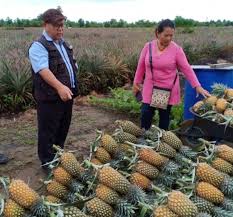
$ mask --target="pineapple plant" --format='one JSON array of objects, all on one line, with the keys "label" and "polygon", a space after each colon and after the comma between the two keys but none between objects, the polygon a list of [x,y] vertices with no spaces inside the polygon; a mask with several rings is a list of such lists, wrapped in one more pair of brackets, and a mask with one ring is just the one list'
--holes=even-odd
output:
[{"label": "pineapple plant", "polygon": [[25,213],[25,211],[23,207],[22,207],[11,199],[8,199],[5,204],[3,213],[5,217],[24,217]]},{"label": "pineapple plant", "polygon": [[155,167],[143,161],[141,161],[137,163],[135,167],[135,171],[143,175],[152,180],[156,178],[158,176],[159,172],[159,170]]},{"label": "pineapple plant", "polygon": [[99,170],[98,178],[100,182],[101,183],[105,185],[122,194],[127,194],[128,190],[129,192],[130,185],[129,181],[122,175],[119,172],[108,166],[106,166]]},{"label": "pineapple plant", "polygon": [[120,199],[120,197],[118,193],[112,189],[104,185],[100,184],[98,184],[96,190],[96,195],[97,197],[110,205],[116,205],[117,203]]},{"label": "pineapple plant", "polygon": [[212,185],[206,182],[200,182],[197,184],[196,191],[197,195],[202,198],[207,200],[207,201],[211,202],[215,204],[219,204],[223,203],[224,199],[224,194],[218,189]]},{"label": "pineapple plant", "polygon": [[21,180],[15,179],[13,180],[12,180],[9,186],[9,192],[11,199],[12,199],[17,203],[24,208],[29,208],[39,203],[40,199],[39,195],[32,189],[23,181]]},{"label": "pineapple plant", "polygon": [[58,166],[57,168],[53,169],[53,173],[52,171],[55,180],[61,184],[66,186],[70,186],[68,185],[70,184],[72,180],[72,176],[64,169],[62,167]]},{"label": "pineapple plant", "polygon": [[169,194],[168,199],[168,208],[179,216],[182,217],[196,217],[197,213],[198,215],[198,210],[194,203],[184,194],[178,191],[173,191]]},{"label": "pineapple plant", "polygon": [[47,182],[47,189],[48,193],[55,197],[59,198],[60,199],[66,199],[68,195],[69,191],[68,190],[65,186],[54,180],[51,181],[50,180],[48,184]]},{"label": "pineapple plant", "polygon": [[164,131],[162,132],[162,136],[161,140],[169,145],[173,148],[177,150],[179,150],[182,144],[182,141],[171,131]]},{"label": "pineapple plant", "polygon": [[114,215],[113,208],[111,206],[100,199],[96,197],[90,200],[91,201],[86,202],[85,206],[87,211],[91,216],[100,217],[113,217]]},{"label": "pineapple plant", "polygon": [[61,164],[61,165],[69,174],[75,177],[79,177],[80,173],[84,172],[84,169],[77,160],[74,154],[69,152],[66,152],[62,153],[62,154],[60,158]]},{"label": "pineapple plant", "polygon": [[118,120],[114,122],[123,129],[123,131],[131,134],[137,137],[142,136],[143,134],[143,130],[137,126],[137,125],[130,121],[126,120]]},{"label": "pineapple plant", "polygon": [[233,164],[233,149],[230,147],[224,144],[220,144],[222,145],[218,145],[216,148],[216,155],[221,158],[227,161],[232,164]]},{"label": "pineapple plant", "polygon": [[144,161],[156,167],[160,167],[164,165],[168,162],[168,159],[165,157],[161,155],[155,151],[151,149],[145,148],[143,148],[138,151],[140,153],[138,153],[139,155],[139,159]]},{"label": "pineapple plant", "polygon": [[103,148],[102,147],[98,147],[95,153],[95,157],[102,163],[105,164],[111,161],[111,157],[109,153]]},{"label": "pineapple plant", "polygon": [[173,212],[169,209],[167,205],[162,205],[158,206],[158,207],[154,209],[153,213],[153,217],[178,217],[178,215]]},{"label": "pineapple plant", "polygon": [[101,145],[108,153],[113,154],[117,151],[118,147],[118,145],[114,138],[108,134],[104,134],[103,136],[102,134],[101,141]]},{"label": "pineapple plant", "polygon": [[233,165],[230,163],[221,158],[217,157],[211,162],[211,166],[217,170],[224,173],[231,175],[233,175]]},{"label": "pineapple plant", "polygon": [[64,217],[89,217],[77,208],[78,207],[72,206],[68,206],[66,207],[65,207],[63,211]]},{"label": "pineapple plant", "polygon": [[51,195],[47,195],[45,198],[45,200],[51,203],[60,204],[64,202],[60,199],[56,197]]},{"label": "pineapple plant", "polygon": [[215,187],[219,187],[224,180],[224,176],[218,171],[206,163],[199,163],[197,167],[196,174],[198,178],[202,181],[207,182],[215,186]]}]

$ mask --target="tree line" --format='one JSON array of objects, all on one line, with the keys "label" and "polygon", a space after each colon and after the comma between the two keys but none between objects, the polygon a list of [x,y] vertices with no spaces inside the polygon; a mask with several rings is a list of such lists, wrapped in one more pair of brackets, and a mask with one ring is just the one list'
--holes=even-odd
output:
[{"label": "tree line", "polygon": [[[135,22],[130,22],[130,23],[122,19],[119,20],[113,19],[104,22],[88,21],[81,18],[80,19],[76,21],[66,20],[66,26],[69,27],[90,28],[88,27],[103,28],[123,28],[144,27],[153,27],[158,23],[147,20],[139,20]],[[233,21],[227,20],[213,20],[202,22],[191,19],[187,19],[180,16],[177,16],[174,20],[175,23],[177,27],[187,27],[208,26],[220,27],[227,26],[233,26]],[[41,16],[40,15],[36,18],[32,19],[20,19],[18,18],[14,20],[8,17],[9,18],[4,19],[0,19],[0,27],[40,27],[42,24]]]}]

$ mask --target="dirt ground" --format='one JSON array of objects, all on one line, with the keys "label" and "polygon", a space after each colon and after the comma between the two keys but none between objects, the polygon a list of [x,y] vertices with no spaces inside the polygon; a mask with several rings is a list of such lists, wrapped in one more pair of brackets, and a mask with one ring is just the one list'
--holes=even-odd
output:
[{"label": "dirt ground", "polygon": [[[37,190],[41,185],[40,180],[46,178],[45,174],[40,167],[40,163],[37,156],[37,135],[36,110],[32,109],[13,117],[7,118],[0,118],[0,153],[6,154],[10,160],[6,165],[0,165],[0,176],[9,176],[13,178],[20,178],[27,182],[33,189]],[[119,114],[88,105],[74,105],[72,122],[70,128],[65,147],[68,150],[75,150],[79,156],[84,158],[89,155],[89,145],[94,140],[96,135],[95,131],[96,129],[113,131],[114,123],[115,119],[128,118],[123,114]]]}]

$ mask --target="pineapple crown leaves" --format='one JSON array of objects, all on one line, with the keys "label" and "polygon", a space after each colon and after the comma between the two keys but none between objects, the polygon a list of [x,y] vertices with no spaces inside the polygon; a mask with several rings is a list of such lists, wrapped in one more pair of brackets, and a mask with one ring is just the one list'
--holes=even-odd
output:
[{"label": "pineapple crown leaves", "polygon": [[129,191],[127,195],[126,193],[126,197],[129,202],[135,205],[136,204],[140,203],[144,204],[148,202],[148,199],[146,193],[139,187],[135,185],[131,185],[129,189]]},{"label": "pineapple crown leaves", "polygon": [[116,207],[116,215],[114,216],[122,217],[120,216],[129,217],[133,217],[135,213],[136,207],[132,204],[126,200],[122,199],[124,200],[120,200]]},{"label": "pineapple crown leaves", "polygon": [[4,199],[0,193],[0,216],[2,216],[4,209],[4,204],[5,206],[4,202],[5,203]]},{"label": "pineapple crown leaves", "polygon": [[[9,197],[8,188],[8,187],[10,184],[10,178],[8,177],[0,177],[0,185],[2,185],[4,189],[6,196]],[[1,196],[0,198],[1,200]]]},{"label": "pineapple crown leaves", "polygon": [[228,87],[229,86],[219,83],[215,83],[211,86],[212,90],[211,94],[217,96],[217,97],[221,97],[224,96],[225,92],[225,91]]}]

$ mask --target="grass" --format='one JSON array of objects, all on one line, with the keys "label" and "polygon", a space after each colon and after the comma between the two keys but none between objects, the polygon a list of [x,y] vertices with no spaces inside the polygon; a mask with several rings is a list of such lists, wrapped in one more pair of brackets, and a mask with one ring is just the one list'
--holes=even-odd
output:
[{"label": "grass", "polygon": [[[130,115],[139,117],[140,113],[141,103],[137,102],[131,90],[126,90],[122,88],[119,88],[115,89],[111,89],[111,93],[108,97],[104,97],[100,98],[93,96],[90,99],[91,104],[105,108],[109,110],[110,109],[120,112],[127,113]],[[175,129],[180,126],[180,125],[183,120],[183,103],[181,103],[181,104],[177,106],[173,106],[171,113],[171,116],[170,129]],[[159,117],[157,111],[154,118],[154,124],[158,124]]]}]

